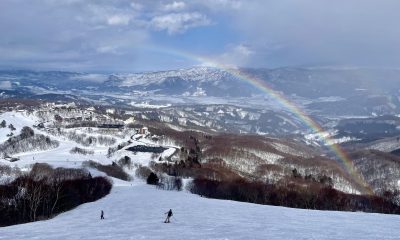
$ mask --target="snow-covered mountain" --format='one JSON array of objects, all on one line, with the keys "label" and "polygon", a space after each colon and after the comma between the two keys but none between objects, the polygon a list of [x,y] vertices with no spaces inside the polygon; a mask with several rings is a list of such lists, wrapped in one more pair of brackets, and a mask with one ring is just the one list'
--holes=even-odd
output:
[{"label": "snow-covered mountain", "polygon": [[194,68],[178,70],[155,72],[128,74],[113,74],[105,84],[111,86],[121,88],[155,92],[159,94],[165,94],[189,96],[240,97],[248,97],[254,94],[260,94],[261,92],[243,80],[233,75],[227,71],[213,68],[201,67],[203,68]]},{"label": "snow-covered mountain", "polygon": [[169,106],[156,109],[148,109],[145,111],[137,110],[133,112],[136,118],[141,119],[150,119],[173,124],[187,128],[200,128],[218,132],[253,133],[264,135],[284,136],[307,131],[305,124],[294,115],[285,111],[255,109],[251,108],[239,107],[232,105],[226,105],[211,104],[207,105]]},{"label": "snow-covered mountain", "polygon": [[214,68],[202,67],[198,67],[200,68],[195,68],[176,70],[155,72],[151,72],[131,74],[114,74],[115,78],[122,80],[122,86],[133,86],[142,85],[161,84],[165,79],[172,78],[180,78],[185,81],[193,82],[198,82],[202,83],[211,82],[218,84],[218,81],[223,81],[223,78],[226,78],[230,76],[228,72]]},{"label": "snow-covered mountain", "polygon": [[[0,98],[24,98],[47,99],[56,98],[55,94],[70,94],[82,100],[102,101],[104,103],[121,102],[128,105],[131,101],[150,101],[159,100],[170,104],[201,102],[210,97],[215,98],[211,101],[222,101],[226,103],[231,101],[244,102],[252,106],[256,105],[271,106],[270,96],[256,87],[247,80],[238,77],[230,71],[206,67],[154,72],[101,74],[91,73],[20,71],[0,71]],[[278,69],[239,69],[247,76],[263,81],[273,89],[281,93],[301,107],[315,114],[334,117],[353,116],[367,116],[400,113],[399,88],[398,83],[400,74],[400,70],[394,69],[378,69],[356,68],[352,69],[294,68],[280,68]]]}]

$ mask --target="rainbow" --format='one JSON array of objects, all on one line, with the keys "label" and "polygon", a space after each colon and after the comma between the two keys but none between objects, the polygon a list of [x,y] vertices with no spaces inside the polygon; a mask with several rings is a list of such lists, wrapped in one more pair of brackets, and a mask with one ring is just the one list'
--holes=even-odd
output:
[{"label": "rainbow", "polygon": [[244,72],[236,68],[216,61],[209,58],[198,56],[184,52],[171,49],[145,46],[143,49],[172,55],[183,58],[200,63],[201,64],[223,70],[229,73],[239,79],[255,87],[274,99],[290,112],[297,116],[299,119],[318,135],[319,139],[322,139],[323,141],[338,158],[341,161],[347,172],[362,189],[362,193],[372,195],[374,192],[372,188],[357,171],[351,159],[345,150],[337,144],[335,142],[329,134],[324,134],[325,132],[323,128],[298,106],[282,94],[275,90],[264,81],[258,78]]},{"label": "rainbow", "polygon": [[299,107],[280,93],[274,90],[266,82],[242,72],[236,69],[229,69],[223,68],[230,73],[239,78],[247,82],[256,87],[275,99],[283,106],[295,115],[311,129],[316,133],[335,154],[340,160],[343,164],[345,168],[352,178],[356,181],[358,185],[362,187],[365,193],[372,194],[373,192],[372,188],[368,185],[360,174],[359,174],[347,152],[336,143],[329,134],[322,134],[325,132],[323,128],[306,113]]}]

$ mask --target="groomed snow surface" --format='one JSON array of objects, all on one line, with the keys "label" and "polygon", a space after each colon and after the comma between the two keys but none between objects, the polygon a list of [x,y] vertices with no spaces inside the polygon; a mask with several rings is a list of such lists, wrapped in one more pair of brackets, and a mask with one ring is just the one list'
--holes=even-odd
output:
[{"label": "groomed snow surface", "polygon": [[[158,190],[154,187],[143,184],[133,184],[120,182],[114,186],[111,194],[95,202],[82,205],[71,211],[61,214],[50,220],[0,228],[0,239],[72,239],[94,240],[105,239],[199,239],[300,239],[355,239],[359,240],[380,239],[400,239],[400,216],[376,214],[340,212],[317,211],[268,206],[222,200],[207,199],[193,194],[182,192]],[[174,213],[170,224],[164,224],[165,214],[171,207]],[[105,211],[105,220],[100,220],[100,210]]]}]

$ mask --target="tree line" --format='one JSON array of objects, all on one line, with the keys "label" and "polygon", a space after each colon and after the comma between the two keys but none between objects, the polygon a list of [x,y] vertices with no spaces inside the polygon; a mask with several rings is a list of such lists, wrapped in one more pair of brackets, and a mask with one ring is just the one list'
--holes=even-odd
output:
[{"label": "tree line", "polygon": [[381,196],[348,194],[337,190],[329,186],[316,183],[306,185],[293,183],[286,184],[269,184],[261,182],[252,182],[244,179],[224,180],[225,181],[212,180],[205,178],[196,178],[192,183],[189,189],[191,192],[209,198],[224,199],[261,204],[297,208],[321,210],[348,211],[356,211],[371,212],[391,214],[400,214],[400,207],[395,203],[399,193],[387,191]]},{"label": "tree line", "polygon": [[6,184],[0,185],[0,222],[0,226],[6,226],[23,223],[41,220],[48,219],[62,212],[70,210],[83,203],[95,201],[105,196],[111,191],[112,185],[108,179],[103,177],[93,177],[85,170],[81,169],[53,168],[49,164],[35,163],[30,172],[17,177],[15,180]]}]

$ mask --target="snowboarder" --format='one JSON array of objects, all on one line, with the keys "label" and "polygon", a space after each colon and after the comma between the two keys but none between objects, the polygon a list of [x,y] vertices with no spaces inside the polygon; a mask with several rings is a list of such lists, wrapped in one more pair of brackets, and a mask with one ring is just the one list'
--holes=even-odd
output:
[{"label": "snowboarder", "polygon": [[105,211],[101,210],[101,220],[105,219],[104,218],[104,212]]},{"label": "snowboarder", "polygon": [[164,222],[165,223],[170,223],[170,219],[173,215],[172,210],[171,208],[169,211],[164,214],[167,214],[167,216]]}]

